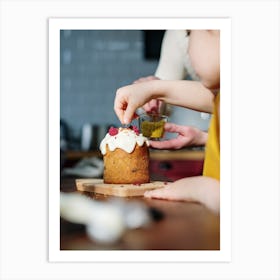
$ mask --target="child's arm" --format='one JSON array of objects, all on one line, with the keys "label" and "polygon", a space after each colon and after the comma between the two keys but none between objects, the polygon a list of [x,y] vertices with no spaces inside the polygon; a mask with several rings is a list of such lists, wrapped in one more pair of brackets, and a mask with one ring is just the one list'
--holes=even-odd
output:
[{"label": "child's arm", "polygon": [[176,105],[199,111],[211,113],[212,112],[214,95],[211,91],[203,86],[200,82],[194,81],[172,81],[155,80],[126,86],[117,90],[115,100],[114,108],[117,115],[121,122],[128,125],[132,120],[136,109],[140,107],[152,99],[158,99],[170,104]]},{"label": "child's arm", "polygon": [[214,212],[219,214],[220,208],[220,184],[218,180],[205,176],[198,176],[194,177],[190,177],[181,179],[172,183],[169,183],[166,187],[159,189],[145,192],[144,196],[148,198],[152,198],[182,201],[197,202],[201,203]]},{"label": "child's arm", "polygon": [[[164,106],[164,102],[160,100],[154,99],[152,99],[147,103],[142,106],[146,113],[160,113],[162,109]],[[150,81],[155,80],[159,80],[159,78],[155,76],[145,76],[147,77],[142,77],[134,81],[133,84],[135,84]]]}]

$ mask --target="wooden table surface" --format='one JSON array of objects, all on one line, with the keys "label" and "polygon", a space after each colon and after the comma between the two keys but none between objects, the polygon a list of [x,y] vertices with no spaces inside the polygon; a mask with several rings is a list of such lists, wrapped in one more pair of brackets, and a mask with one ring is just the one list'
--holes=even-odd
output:
[{"label": "wooden table surface", "polygon": [[[82,225],[73,224],[61,219],[61,224],[60,249],[63,250],[220,250],[220,218],[201,205],[196,203],[179,202],[153,199],[147,199],[143,197],[136,198],[122,198],[127,201],[140,201],[162,213],[162,218],[147,228],[131,229],[126,231],[119,242],[115,244],[103,245],[96,243],[89,239]],[[61,191],[66,192],[76,192],[75,178],[61,178]],[[96,200],[105,200],[109,198],[101,195],[95,195],[91,193],[84,193]]]}]

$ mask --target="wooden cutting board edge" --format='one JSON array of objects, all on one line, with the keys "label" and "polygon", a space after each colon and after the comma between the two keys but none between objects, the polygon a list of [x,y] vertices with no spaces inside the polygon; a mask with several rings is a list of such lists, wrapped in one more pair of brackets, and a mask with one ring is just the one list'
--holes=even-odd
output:
[{"label": "wooden cutting board edge", "polygon": [[155,181],[148,183],[139,185],[141,186],[129,184],[104,184],[102,179],[76,179],[76,187],[78,191],[89,192],[93,192],[99,194],[114,196],[124,197],[139,196],[143,196],[143,195],[147,190],[151,190],[161,188],[165,186],[167,182]]}]

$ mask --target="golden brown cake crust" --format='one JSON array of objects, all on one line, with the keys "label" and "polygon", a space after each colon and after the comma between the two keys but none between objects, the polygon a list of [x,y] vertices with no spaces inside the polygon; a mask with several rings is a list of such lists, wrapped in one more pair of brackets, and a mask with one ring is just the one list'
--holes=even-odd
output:
[{"label": "golden brown cake crust", "polygon": [[149,150],[146,144],[140,146],[136,144],[135,148],[132,153],[128,153],[123,150],[118,148],[113,151],[110,151],[107,144],[106,149],[106,153],[104,156],[104,183],[119,184],[137,184],[148,183],[150,182],[149,169]]}]

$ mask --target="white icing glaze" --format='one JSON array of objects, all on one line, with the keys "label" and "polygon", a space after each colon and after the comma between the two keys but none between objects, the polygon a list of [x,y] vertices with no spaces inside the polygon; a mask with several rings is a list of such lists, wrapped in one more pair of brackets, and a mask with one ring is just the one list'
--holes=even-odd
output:
[{"label": "white icing glaze", "polygon": [[118,134],[113,136],[111,136],[108,132],[106,135],[102,141],[101,140],[100,147],[101,152],[104,156],[106,153],[106,145],[108,145],[108,149],[113,152],[116,148],[120,148],[128,153],[134,152],[133,151],[137,143],[139,146],[143,146],[144,143],[146,143],[148,147],[149,145],[148,139],[141,134],[137,135],[133,130],[124,128],[119,128],[118,130]]}]

